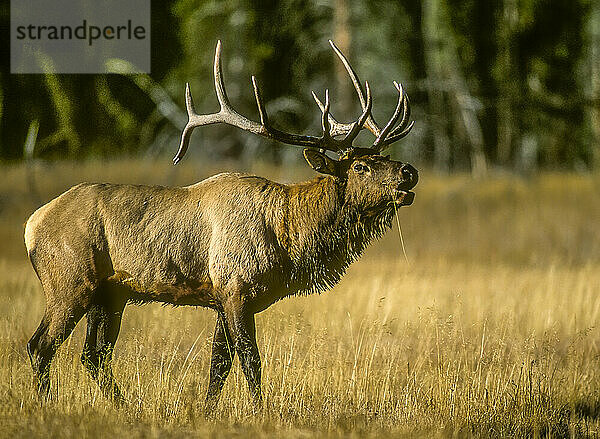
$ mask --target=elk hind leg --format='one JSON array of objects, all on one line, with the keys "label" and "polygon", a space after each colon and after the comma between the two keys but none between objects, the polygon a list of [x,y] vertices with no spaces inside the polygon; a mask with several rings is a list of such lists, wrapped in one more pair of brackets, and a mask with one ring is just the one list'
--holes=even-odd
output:
[{"label": "elk hind leg", "polygon": [[112,372],[112,356],[115,344],[120,330],[122,315],[126,301],[122,298],[117,296],[115,291],[105,287],[99,290],[96,296],[98,300],[90,309],[87,315],[88,323],[85,343],[82,355],[82,362],[92,377],[98,384],[105,396],[118,404],[124,403],[124,399]]},{"label": "elk hind leg", "polygon": [[49,376],[51,362],[58,348],[71,333],[79,320],[83,317],[85,310],[79,306],[47,306],[45,313],[37,329],[27,344],[27,349],[31,364],[37,384],[39,394],[44,398],[49,398],[50,383]]}]

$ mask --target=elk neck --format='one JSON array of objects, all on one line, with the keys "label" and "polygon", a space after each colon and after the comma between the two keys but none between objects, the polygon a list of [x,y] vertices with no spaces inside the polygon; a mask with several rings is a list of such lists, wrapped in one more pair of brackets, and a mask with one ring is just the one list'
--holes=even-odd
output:
[{"label": "elk neck", "polygon": [[346,192],[346,185],[344,180],[327,175],[311,181],[288,186],[286,209],[284,216],[284,226],[280,228],[279,239],[288,252],[292,266],[289,288],[299,294],[309,294],[323,291],[330,288],[338,282],[350,264],[360,256],[371,241],[380,237],[391,225],[393,217],[393,209],[385,209],[375,212],[362,209],[354,203]]}]

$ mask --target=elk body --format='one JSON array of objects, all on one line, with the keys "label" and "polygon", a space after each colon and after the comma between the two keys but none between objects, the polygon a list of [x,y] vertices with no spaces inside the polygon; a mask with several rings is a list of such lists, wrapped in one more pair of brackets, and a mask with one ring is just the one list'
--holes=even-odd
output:
[{"label": "elk body", "polygon": [[[57,349],[85,314],[88,321],[82,361],[107,396],[121,402],[122,396],[111,372],[110,359],[118,335],[123,311],[127,303],[159,302],[213,308],[217,314],[212,350],[207,409],[213,410],[232,364],[234,354],[238,355],[254,401],[261,402],[260,358],[255,335],[254,315],[286,296],[320,292],[332,287],[372,240],[381,236],[391,225],[395,207],[412,203],[414,195],[410,190],[417,184],[417,172],[412,166],[383,157],[380,152],[392,142],[404,137],[411,128],[408,99],[399,85],[395,84],[399,94],[397,110],[382,130],[371,117],[371,98],[368,83],[365,96],[358,78],[341,52],[331,43],[351,76],[364,112],[353,124],[338,123],[329,113],[328,93],[324,104],[315,96],[323,114],[323,134],[319,137],[286,134],[270,126],[254,77],[253,81],[261,124],[246,119],[231,108],[222,81],[219,41],[214,62],[215,85],[221,109],[217,114],[196,115],[188,86],[185,93],[189,118],[175,162],[185,154],[193,127],[213,123],[225,123],[293,145],[305,146],[304,159],[323,176],[305,183],[284,185],[256,176],[233,173],[215,175],[192,186],[176,188],[106,184],[79,184],[37,210],[28,220],[25,229],[25,241],[29,257],[42,285],[46,300],[45,313],[27,348],[41,394],[49,393],[49,366]],[[377,136],[371,148],[354,148],[351,143],[363,127]],[[325,154],[326,149],[340,155],[336,161]]]}]

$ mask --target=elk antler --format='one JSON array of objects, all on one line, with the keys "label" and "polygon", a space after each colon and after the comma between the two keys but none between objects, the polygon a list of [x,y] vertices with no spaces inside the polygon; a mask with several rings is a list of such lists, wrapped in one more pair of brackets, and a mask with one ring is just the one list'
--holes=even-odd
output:
[{"label": "elk antler", "polygon": [[[399,94],[396,110],[382,131],[373,118],[369,113],[364,125],[376,138],[373,144],[372,148],[379,153],[393,143],[406,136],[410,131],[414,125],[414,121],[409,123],[410,113],[410,105],[408,97],[403,91],[403,87],[394,81],[394,85]],[[362,89],[360,79],[345,56],[333,42],[329,40],[330,45],[345,67],[355,88],[363,110],[366,108],[367,104]],[[345,124],[337,121],[330,115],[328,115],[329,122],[333,128],[334,135],[342,135],[348,132],[352,124]],[[322,103],[313,92],[313,97],[323,112],[324,108]],[[400,111],[402,111],[402,118],[400,123],[392,130],[400,115]]]},{"label": "elk antler", "polygon": [[[189,84],[186,84],[186,106],[189,119],[182,133],[180,147],[173,160],[176,165],[183,157],[187,150],[192,132],[195,127],[219,123],[223,123],[237,127],[249,132],[288,144],[332,151],[340,155],[352,147],[352,143],[368,120],[372,120],[371,113],[372,102],[370,89],[366,82],[366,98],[361,94],[361,104],[364,111],[356,122],[344,125],[343,133],[336,128],[337,123],[329,114],[329,94],[326,90],[326,102],[324,106],[319,102],[322,108],[322,126],[323,132],[321,137],[285,133],[271,126],[255,77],[251,76],[256,101],[261,121],[260,123],[250,120],[236,112],[231,105],[226,93],[222,77],[222,70],[220,61],[221,47],[221,41],[219,40],[216,47],[214,62],[214,77],[216,94],[220,105],[220,112],[203,115],[196,114],[191,94]],[[344,138],[338,140],[333,137],[344,133]],[[332,124],[335,128],[332,134]]]}]

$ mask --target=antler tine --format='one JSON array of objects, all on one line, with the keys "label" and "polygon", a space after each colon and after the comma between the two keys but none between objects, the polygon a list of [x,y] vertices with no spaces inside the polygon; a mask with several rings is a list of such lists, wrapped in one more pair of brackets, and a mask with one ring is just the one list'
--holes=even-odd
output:
[{"label": "antler tine", "polygon": [[[329,40],[330,45],[343,64],[347,71],[353,84],[363,109],[364,110],[367,105],[367,100],[364,95],[359,77],[358,76],[345,56],[332,40]],[[364,125],[373,135],[378,136],[381,130],[375,121],[372,115],[369,115],[365,121]]]},{"label": "antler tine", "polygon": [[[379,142],[379,150],[381,150],[404,137],[411,131],[414,125],[414,121],[409,122],[411,110],[410,107],[410,101],[408,95],[404,91],[402,85],[394,81],[394,86],[402,97],[403,105],[402,114],[402,118],[399,124],[385,136],[382,136],[383,139]],[[390,121],[391,123],[395,115],[397,117],[396,112]]]},{"label": "antler tine", "polygon": [[366,105],[363,110],[363,112],[357,121],[352,125],[350,130],[343,140],[349,145],[347,146],[351,146],[352,142],[357,136],[362,129],[365,124],[366,120],[371,116],[372,103],[372,99],[370,89],[368,82],[365,83],[367,96],[366,101]]},{"label": "antler tine", "polygon": [[394,112],[392,116],[388,122],[381,131],[379,135],[374,142],[373,145],[374,148],[379,149],[380,144],[385,141],[386,138],[396,123],[400,115],[401,110],[403,115],[402,120],[404,121],[407,112],[407,108],[404,91],[401,85],[399,86],[394,80],[394,84],[398,92],[398,100],[397,105]]},{"label": "antler tine", "polygon": [[[403,92],[404,96],[405,103],[403,111],[403,116],[399,124],[389,133],[388,138],[390,138],[401,132],[406,128],[409,123],[410,116],[411,112],[410,104],[410,100],[407,94]],[[397,90],[399,90],[403,87],[394,80],[394,84]]]},{"label": "antler tine", "polygon": [[[366,101],[366,105],[361,115],[357,121],[349,123],[343,123],[339,122],[328,112],[328,120],[331,127],[330,134],[331,132],[331,137],[335,137],[339,135],[345,135],[344,141],[351,143],[356,137],[365,124],[365,122],[371,113],[372,105],[372,99],[369,85],[366,81],[367,98]],[[312,96],[323,113],[325,112],[325,106],[313,91]]]},{"label": "antler tine", "polygon": [[214,75],[215,88],[220,107],[220,111],[217,113],[202,115],[197,114],[194,106],[189,83],[186,83],[186,106],[188,117],[188,121],[182,133],[180,145],[177,153],[173,160],[176,165],[183,157],[187,151],[193,129],[198,126],[213,124],[221,122],[233,125],[260,135],[262,130],[261,125],[244,118],[237,113],[231,106],[227,97],[222,79],[222,70],[220,62],[221,42],[219,39],[216,46],[213,71]]},{"label": "antler tine", "polygon": [[180,145],[177,153],[173,159],[174,164],[177,164],[186,153],[189,145],[191,134],[195,126],[191,122],[195,115],[196,115],[194,107],[193,100],[191,95],[189,83],[186,83],[186,90],[185,94],[186,102],[186,106],[188,117],[188,121],[182,132]]},{"label": "antler tine", "polygon": [[[331,124],[331,129],[330,133],[333,138],[340,135],[344,135],[350,131],[354,123],[344,123],[338,122],[329,112],[328,118],[330,126]],[[322,112],[324,112],[325,106],[312,90],[312,96]]]},{"label": "antler tine", "polygon": [[216,94],[222,111],[228,111],[230,108],[230,104],[225,89],[222,77],[222,68],[220,60],[221,58],[221,42],[219,39],[216,47],[213,68],[213,72],[215,87]]},{"label": "antler tine", "polygon": [[414,126],[415,122],[416,121],[411,121],[409,125],[402,132],[397,134],[393,136],[388,137],[384,143],[385,145],[380,149],[382,150],[386,148],[386,147],[408,135]]},{"label": "antler tine", "polygon": [[269,124],[268,117],[258,86],[255,76],[253,75],[251,79],[254,91],[256,101],[262,126],[266,128]]},{"label": "antler tine", "polygon": [[331,139],[331,126],[329,122],[329,114],[330,106],[329,91],[330,90],[326,89],[325,94],[325,105],[322,114],[322,120],[323,138],[328,140]]}]

